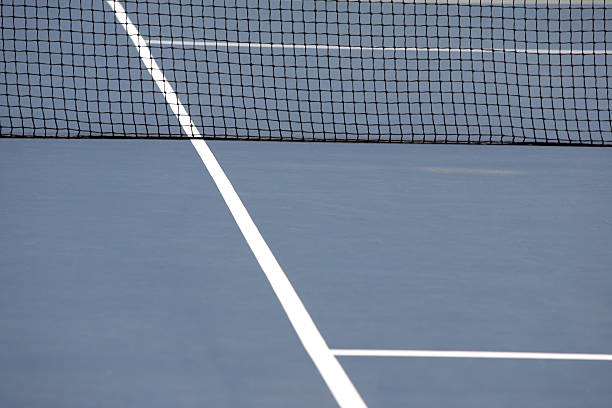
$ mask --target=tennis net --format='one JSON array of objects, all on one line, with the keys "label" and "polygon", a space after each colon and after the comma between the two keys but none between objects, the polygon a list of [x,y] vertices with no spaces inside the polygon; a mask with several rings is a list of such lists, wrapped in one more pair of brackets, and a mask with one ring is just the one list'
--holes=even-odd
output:
[{"label": "tennis net", "polygon": [[[511,143],[612,145],[612,4],[602,0],[349,0],[121,0],[125,10],[204,139],[451,143]],[[179,122],[142,62],[138,50],[113,12],[112,1],[94,0],[13,0],[1,3],[0,76],[0,135],[6,137],[76,137],[185,138]]]}]

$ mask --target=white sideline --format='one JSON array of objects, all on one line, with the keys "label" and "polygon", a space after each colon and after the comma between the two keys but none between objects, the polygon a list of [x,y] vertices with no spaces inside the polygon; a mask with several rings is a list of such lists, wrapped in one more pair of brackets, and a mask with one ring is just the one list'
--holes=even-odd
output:
[{"label": "white sideline", "polygon": [[272,49],[298,49],[360,51],[429,52],[438,52],[483,54],[503,52],[506,53],[520,53],[554,55],[605,55],[612,54],[612,50],[570,49],[526,48],[457,48],[435,47],[383,47],[361,46],[351,46],[308,44],[265,43],[214,41],[214,40],[205,41],[183,40],[159,40],[149,39],[148,44],[158,45],[221,48],[249,48]]},{"label": "white sideline", "polygon": [[492,359],[532,359],[555,360],[574,360],[597,361],[612,361],[612,354],[595,354],[573,353],[551,353],[529,352],[506,352],[484,351],[458,351],[436,350],[402,350],[360,349],[331,349],[332,353],[337,356],[376,357],[416,357],[439,358],[469,358]]},{"label": "white sideline", "polygon": [[120,2],[115,0],[106,0],[113,10],[118,21],[123,27],[138,50],[142,61],[165,97],[166,101],[178,119],[185,133],[191,138],[192,143],[213,179],[248,244],[260,265],[304,347],[326,383],[340,407],[366,407],[363,400],[335,356],[333,355],[295,290],[281,268],[244,206],[228,178],[205,141],[193,137],[202,137],[175,92],[154,60],[147,44],[129,18]]}]

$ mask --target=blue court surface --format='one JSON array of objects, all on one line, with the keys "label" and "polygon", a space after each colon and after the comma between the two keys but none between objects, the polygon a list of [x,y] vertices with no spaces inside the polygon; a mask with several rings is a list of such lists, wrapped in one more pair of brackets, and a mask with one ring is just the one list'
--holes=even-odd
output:
[{"label": "blue court surface", "polygon": [[[62,140],[3,139],[0,145],[0,405],[4,407],[334,407],[352,392],[370,407],[609,407],[612,400],[612,150],[607,148],[330,144],[318,143],[208,142],[325,343],[307,351],[313,328],[298,318],[287,287],[271,287],[280,275],[264,273],[190,141]],[[338,362],[344,381],[324,361]]]}]

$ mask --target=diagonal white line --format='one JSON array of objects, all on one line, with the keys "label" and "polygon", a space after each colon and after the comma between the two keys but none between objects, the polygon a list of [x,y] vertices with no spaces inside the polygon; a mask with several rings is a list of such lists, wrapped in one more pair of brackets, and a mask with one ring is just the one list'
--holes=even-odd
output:
[{"label": "diagonal white line", "polygon": [[337,356],[379,357],[416,357],[439,358],[468,358],[491,359],[532,359],[555,360],[576,360],[599,361],[612,361],[612,354],[560,353],[520,352],[473,351],[458,351],[436,350],[400,350],[378,349],[331,349],[332,353]]},{"label": "diagonal white line", "polygon": [[338,403],[342,407],[366,407],[364,402],[337,359],[330,350],[298,295],[257,228],[234,188],[205,141],[197,138],[201,136],[174,90],[153,58],[147,44],[127,15],[119,1],[106,0],[113,10],[118,21],[126,31],[130,39],[138,50],[141,59],[179,121],[184,131],[191,141],[214,181],[248,244],[267,278],[300,340]]},{"label": "diagonal white line", "polygon": [[167,40],[158,40],[150,39],[148,43],[152,45],[164,45],[188,47],[229,48],[251,48],[292,50],[299,49],[322,50],[379,51],[386,52],[396,51],[405,52],[440,52],[481,54],[496,53],[500,52],[505,53],[519,53],[536,54],[559,55],[603,55],[612,54],[612,50],[570,49],[526,48],[454,48],[432,47],[383,47],[361,46],[351,46],[308,44],[262,43],[246,42],[208,41],[182,40],[171,39]]}]

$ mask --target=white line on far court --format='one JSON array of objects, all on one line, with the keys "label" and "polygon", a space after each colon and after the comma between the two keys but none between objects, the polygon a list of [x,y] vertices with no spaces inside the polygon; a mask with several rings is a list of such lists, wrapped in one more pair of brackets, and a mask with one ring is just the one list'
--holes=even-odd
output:
[{"label": "white line on far court", "polygon": [[247,42],[207,41],[179,40],[158,40],[150,39],[148,43],[152,45],[164,45],[188,47],[231,48],[248,48],[293,50],[297,49],[359,51],[406,52],[438,52],[482,54],[495,53],[501,52],[506,53],[519,53],[536,54],[559,55],[599,55],[612,54],[612,50],[570,49],[526,48],[454,48],[432,47],[384,47],[362,46],[352,46],[309,44],[262,43]]},{"label": "white line on far court", "polygon": [[438,5],[442,4],[449,5],[453,5],[457,4],[461,5],[472,4],[478,6],[505,5],[512,6],[540,4],[549,4],[553,5],[570,4],[573,2],[580,5],[605,4],[605,0],[580,0],[579,2],[575,0],[347,0],[350,1],[378,2],[384,3],[391,2],[417,4],[433,4]]},{"label": "white line on far court", "polygon": [[505,5],[512,6],[541,4],[559,5],[576,3],[574,4],[584,5],[605,4],[605,0],[582,0],[578,1],[574,0],[347,0],[350,1],[378,2],[392,2],[416,4],[430,4],[441,5],[439,4],[452,5],[457,4],[461,5],[472,4],[478,6]]},{"label": "white line on far court", "polygon": [[364,402],[337,359],[330,350],[298,295],[257,228],[234,188],[205,141],[193,138],[202,137],[174,90],[153,58],[148,46],[118,0],[107,0],[119,22],[123,27],[139,52],[141,60],[146,67],[188,136],[214,181],[248,244],[267,278],[300,340],[338,403],[342,407],[366,407]]},{"label": "white line on far court", "polygon": [[408,350],[354,349],[331,349],[332,353],[337,356],[374,357],[414,357],[437,358],[467,358],[490,359],[529,359],[552,360],[573,360],[596,361],[612,361],[612,354],[595,354],[573,353],[550,353],[528,352],[507,352],[485,351],[458,351],[436,350]]}]

